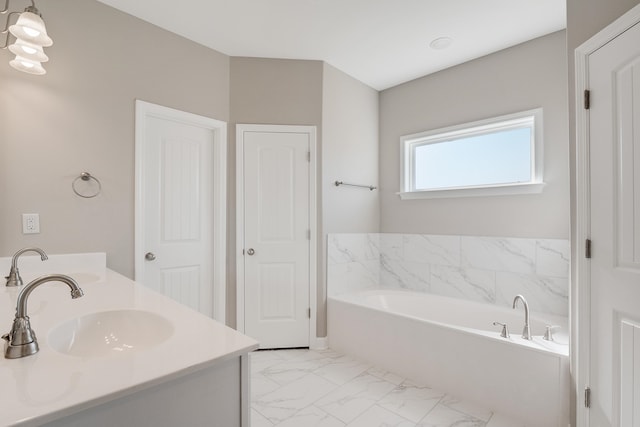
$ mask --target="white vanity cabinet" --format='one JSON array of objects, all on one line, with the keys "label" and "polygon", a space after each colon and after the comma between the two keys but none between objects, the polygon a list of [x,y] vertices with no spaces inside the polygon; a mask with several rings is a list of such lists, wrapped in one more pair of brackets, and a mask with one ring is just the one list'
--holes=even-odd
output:
[{"label": "white vanity cabinet", "polygon": [[245,379],[248,374],[247,354],[214,365],[184,376],[119,398],[42,425],[48,427],[108,427],[119,426],[188,427],[192,426],[229,427],[249,427],[249,397]]},{"label": "white vanity cabinet", "polygon": [[[78,255],[50,256],[46,264],[25,259],[20,271],[26,283],[39,275],[50,273],[67,274],[75,278],[84,292],[83,298],[71,299],[68,287],[62,283],[46,283],[33,290],[28,299],[27,313],[41,349],[34,355],[17,359],[0,358],[0,403],[0,426],[43,427],[146,427],[249,427],[249,353],[258,347],[257,341],[184,306],[105,267],[104,254],[83,254]],[[1,288],[0,293],[0,333],[8,332],[11,327],[20,288]],[[7,259],[0,259],[0,268],[7,267]],[[99,319],[104,327],[97,327],[95,319]],[[87,325],[86,319],[92,319],[93,324]],[[147,340],[152,334],[156,340]]]}]

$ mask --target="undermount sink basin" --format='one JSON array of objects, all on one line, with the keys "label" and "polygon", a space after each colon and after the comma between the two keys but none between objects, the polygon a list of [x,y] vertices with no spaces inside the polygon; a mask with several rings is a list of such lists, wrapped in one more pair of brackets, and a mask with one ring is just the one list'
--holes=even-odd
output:
[{"label": "undermount sink basin", "polygon": [[98,357],[139,351],[153,347],[167,340],[173,333],[173,326],[167,319],[155,313],[139,310],[117,310],[94,313],[70,320],[54,328],[50,333],[48,339],[49,345],[58,352],[73,356],[84,357]]}]

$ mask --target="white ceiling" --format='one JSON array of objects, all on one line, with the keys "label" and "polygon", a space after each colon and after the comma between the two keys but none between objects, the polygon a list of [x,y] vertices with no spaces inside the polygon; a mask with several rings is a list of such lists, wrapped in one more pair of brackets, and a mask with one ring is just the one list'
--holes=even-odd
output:
[{"label": "white ceiling", "polygon": [[[230,56],[323,60],[375,89],[381,90],[562,29],[566,26],[566,0],[183,0],[179,1],[157,0],[99,0],[99,1]],[[443,36],[453,38],[451,46],[443,51],[429,48],[430,41]]]}]

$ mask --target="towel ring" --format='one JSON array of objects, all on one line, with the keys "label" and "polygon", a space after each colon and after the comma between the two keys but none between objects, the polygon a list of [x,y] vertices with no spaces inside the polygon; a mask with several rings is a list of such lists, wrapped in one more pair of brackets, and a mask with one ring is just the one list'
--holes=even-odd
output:
[{"label": "towel ring", "polygon": [[[77,177],[76,177],[72,183],[72,188],[75,194],[83,198],[93,198],[100,194],[102,189],[100,181],[96,177],[92,176],[89,172],[83,172]],[[79,183],[84,182],[91,186],[92,182],[93,180],[93,184],[97,185],[97,189],[94,189],[92,193],[87,194],[83,194],[79,191],[77,187]]]}]

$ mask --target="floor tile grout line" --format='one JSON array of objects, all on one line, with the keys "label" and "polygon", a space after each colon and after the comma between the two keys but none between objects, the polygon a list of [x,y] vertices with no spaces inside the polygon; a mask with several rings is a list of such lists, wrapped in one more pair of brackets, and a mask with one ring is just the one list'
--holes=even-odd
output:
[{"label": "floor tile grout line", "polygon": [[250,408],[258,413],[264,418],[273,426],[275,426],[275,425],[266,415],[261,412],[256,408],[252,405],[251,404]]},{"label": "floor tile grout line", "polygon": [[[468,416],[486,423],[488,423],[494,413],[493,411],[487,408],[482,407],[491,413],[489,417],[486,421],[472,414],[468,413],[456,408],[445,405],[446,406],[451,410],[459,413],[463,415]],[[448,396],[460,402],[467,402],[472,403],[476,406],[478,404],[474,402],[470,402],[451,395],[447,393],[443,398],[447,396]]]},{"label": "floor tile grout line", "polygon": [[397,416],[410,423],[414,425],[414,426],[419,424],[398,413],[392,410],[385,408],[381,406],[377,403],[376,403],[372,406],[376,406],[381,409],[389,412],[396,416]]},{"label": "floor tile grout line", "polygon": [[[330,379],[314,373],[325,366],[319,367],[300,378],[298,380],[302,379],[308,375],[313,374],[317,377],[329,382],[336,386],[336,387],[324,394],[308,405],[296,411],[292,416],[287,418],[292,418],[305,409],[314,406],[323,412],[344,423],[347,425],[354,420],[363,414],[373,406],[378,406],[379,408],[378,402],[399,387],[397,385],[383,378],[381,378],[368,372],[374,365],[367,363],[365,363],[347,356],[353,362],[361,364],[365,367],[363,371],[341,384],[336,383]],[[386,393],[354,418],[350,422],[346,423],[327,412],[322,408],[315,405],[318,401],[337,390],[345,386],[357,378],[364,374],[364,372],[380,381],[388,384],[392,387],[390,391]],[[272,421],[261,412],[256,410],[258,412],[271,422]],[[406,418],[392,411],[389,411],[405,419]],[[406,378],[398,376],[403,379],[402,383],[407,380]],[[283,360],[286,362],[290,362],[292,360]],[[280,388],[286,385],[280,385],[278,382]]]},{"label": "floor tile grout line", "polygon": [[448,395],[448,394],[445,393],[431,409],[416,423],[415,424],[417,425],[423,422],[435,409]]},{"label": "floor tile grout line", "polygon": [[[296,410],[292,416],[286,418],[288,419],[295,417],[298,413],[305,409],[309,408],[311,406],[315,406],[315,403],[334,391],[340,388],[340,386],[332,383],[335,387],[331,390],[322,395],[317,398],[312,402],[302,408]],[[322,379],[328,382],[331,382],[322,377],[311,372],[302,377],[297,380],[300,380],[309,375],[313,375],[320,379]],[[285,387],[287,385],[281,385],[278,389]],[[261,413],[264,417],[271,421],[268,417]],[[326,413],[322,408],[317,408],[319,409]],[[274,426],[277,425],[272,423]],[[279,425],[282,421],[278,423]]]}]

